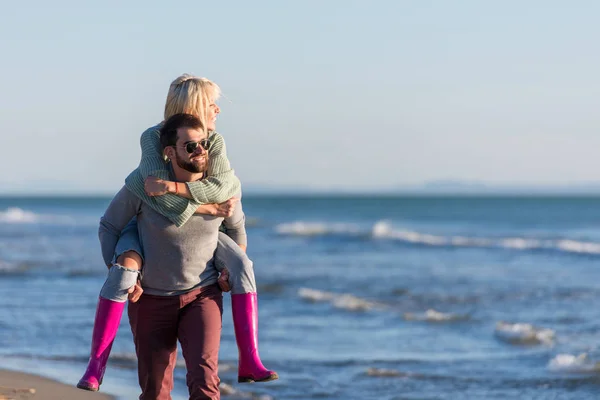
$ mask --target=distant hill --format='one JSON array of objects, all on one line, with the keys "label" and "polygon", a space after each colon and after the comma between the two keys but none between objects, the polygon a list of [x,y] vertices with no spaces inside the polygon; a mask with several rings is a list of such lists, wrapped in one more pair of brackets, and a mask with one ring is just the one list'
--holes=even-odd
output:
[{"label": "distant hill", "polygon": [[438,180],[412,185],[404,185],[397,187],[367,187],[361,186],[338,188],[309,187],[297,185],[290,185],[284,186],[259,184],[244,184],[244,194],[280,195],[306,195],[333,194],[345,195],[358,194],[411,195],[433,196],[438,195],[471,195],[475,196],[479,195],[486,196],[501,195],[505,196],[514,195],[600,195],[600,182],[559,185],[515,184],[489,184],[481,182],[473,182],[453,180]]},{"label": "distant hill", "polygon": [[472,182],[445,180],[427,182],[421,185],[407,186],[402,186],[396,190],[398,194],[449,195],[600,195],[600,182],[554,185],[526,184],[488,184],[480,182]]}]

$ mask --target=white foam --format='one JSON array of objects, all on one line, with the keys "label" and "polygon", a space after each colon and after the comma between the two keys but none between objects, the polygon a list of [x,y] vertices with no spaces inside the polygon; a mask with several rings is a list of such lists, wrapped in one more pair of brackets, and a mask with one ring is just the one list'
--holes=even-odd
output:
[{"label": "white foam", "polygon": [[380,239],[389,239],[402,241],[414,244],[421,244],[431,246],[445,246],[468,247],[490,247],[494,245],[494,243],[491,239],[483,238],[459,236],[445,236],[422,233],[406,230],[394,230],[390,228],[386,231],[380,231],[373,237]]},{"label": "white foam", "polygon": [[290,223],[277,225],[275,229],[279,234],[295,236],[316,236],[339,235],[370,237],[376,240],[392,240],[412,244],[430,246],[442,246],[488,248],[497,248],[526,251],[538,249],[571,253],[600,255],[600,243],[573,240],[569,239],[549,239],[529,237],[514,237],[496,238],[455,235],[442,235],[395,228],[388,220],[381,220],[375,222],[371,228],[361,229],[357,224],[318,222],[306,222],[298,221]]},{"label": "white foam", "polygon": [[391,224],[387,221],[378,221],[373,225],[372,230],[372,236],[377,238],[378,237],[388,237],[393,231]]},{"label": "white foam", "polygon": [[496,325],[495,334],[499,339],[510,343],[519,344],[542,344],[549,345],[553,343],[555,338],[555,333],[552,329],[539,328],[527,323],[509,323],[500,321]]},{"label": "white foam", "polygon": [[369,310],[377,306],[377,303],[360,298],[350,294],[339,294],[306,288],[300,288],[298,291],[298,295],[304,299],[313,302],[329,302],[336,308],[354,311],[364,311]]},{"label": "white foam", "polygon": [[508,238],[500,240],[500,246],[502,247],[522,250],[533,249],[541,247],[541,242],[538,240],[522,238]]},{"label": "white foam", "polygon": [[236,364],[223,362],[219,361],[219,366],[218,366],[220,374],[222,372],[227,372],[236,370],[237,371],[238,366],[236,362]]},{"label": "white foam", "polygon": [[576,356],[569,354],[559,354],[550,361],[548,365],[548,369],[555,372],[584,373],[596,372],[600,371],[600,363],[591,361],[586,353],[583,353]]},{"label": "white foam", "polygon": [[571,240],[561,240],[557,242],[556,247],[561,250],[568,252],[579,253],[596,254],[600,254],[600,243],[586,242],[582,242]]},{"label": "white foam", "polygon": [[428,309],[426,312],[421,314],[407,313],[404,314],[404,319],[409,320],[423,321],[434,322],[447,322],[465,320],[470,318],[466,315],[439,312],[433,309]]},{"label": "white foam", "polygon": [[220,394],[224,396],[229,396],[237,394],[238,391],[232,386],[228,384],[221,381],[219,386]]},{"label": "white foam", "polygon": [[325,224],[296,222],[286,224],[281,224],[276,227],[276,231],[281,234],[296,235],[303,236],[307,236],[323,234],[327,233],[327,228]]},{"label": "white foam", "polygon": [[361,231],[359,227],[353,224],[339,223],[304,222],[300,221],[290,223],[280,224],[275,227],[276,232],[283,235],[304,236],[314,236],[321,235],[342,234],[354,235],[359,234]]},{"label": "white foam", "polygon": [[[81,223],[81,220],[77,221],[75,218],[65,215],[53,215],[39,214],[16,207],[12,207],[0,212],[0,222],[10,224],[35,224],[39,223],[50,224],[68,224]],[[97,223],[97,219],[93,220]]]},{"label": "white foam", "polygon": [[449,244],[448,240],[445,237],[428,234],[422,234],[414,231],[400,230],[394,230],[387,222],[381,221],[375,224],[372,230],[372,236],[377,239],[394,239],[412,243],[417,243],[431,245],[445,245]]},{"label": "white foam", "polygon": [[298,295],[302,298],[310,301],[317,302],[321,302],[328,301],[332,300],[334,296],[333,293],[326,292],[313,289],[305,288],[299,288]]},{"label": "white foam", "polygon": [[376,304],[367,300],[348,294],[344,294],[334,298],[333,300],[333,304],[336,308],[349,310],[352,311],[366,311],[375,308]]},{"label": "white foam", "polygon": [[36,214],[19,208],[13,207],[0,212],[0,222],[7,223],[14,223],[12,224],[21,223],[33,223],[38,222],[39,218]]}]

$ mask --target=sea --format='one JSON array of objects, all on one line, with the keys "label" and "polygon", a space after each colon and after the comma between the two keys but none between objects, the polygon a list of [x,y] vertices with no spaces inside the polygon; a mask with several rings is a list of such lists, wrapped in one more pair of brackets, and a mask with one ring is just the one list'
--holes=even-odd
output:
[{"label": "sea", "polygon": [[[579,197],[341,196],[246,196],[243,201],[249,236],[248,253],[253,260],[258,284],[260,354],[265,365],[279,373],[279,381],[238,385],[236,368],[237,358],[229,295],[225,294],[219,374],[223,399],[594,399],[600,397],[600,197]],[[34,373],[75,385],[85,369],[98,294],[106,275],[97,238],[98,222],[111,197],[1,197],[0,202],[0,367]],[[136,357],[126,313],[116,339],[101,390],[122,399],[135,399],[139,394]],[[187,399],[184,363],[180,353],[175,371],[174,400]]]}]

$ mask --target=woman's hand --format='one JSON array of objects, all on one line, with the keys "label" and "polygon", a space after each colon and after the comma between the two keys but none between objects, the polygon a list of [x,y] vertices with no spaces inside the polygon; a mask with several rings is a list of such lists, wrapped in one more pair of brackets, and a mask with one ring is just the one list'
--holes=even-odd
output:
[{"label": "woman's hand", "polygon": [[229,273],[226,267],[221,271],[221,273],[218,279],[218,284],[223,292],[229,292],[231,289],[229,283]]},{"label": "woman's hand", "polygon": [[216,216],[225,218],[230,217],[232,216],[236,206],[239,199],[234,197],[222,203],[214,205],[216,206]]},{"label": "woman's hand", "polygon": [[137,283],[128,290],[129,295],[128,297],[131,302],[134,303],[138,301],[143,292],[140,281],[138,279]]},{"label": "woman's hand", "polygon": [[169,193],[169,186],[175,182],[166,181],[153,176],[148,176],[150,177],[146,178],[144,186],[146,194],[149,196],[160,196]]}]

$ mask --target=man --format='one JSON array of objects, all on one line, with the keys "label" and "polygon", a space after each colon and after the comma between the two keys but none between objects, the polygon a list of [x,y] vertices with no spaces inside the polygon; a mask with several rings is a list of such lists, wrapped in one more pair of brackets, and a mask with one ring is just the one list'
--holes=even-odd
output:
[{"label": "man", "polygon": [[[241,205],[237,206],[230,217],[224,218],[199,214],[193,216],[183,227],[178,227],[168,219],[151,209],[124,186],[112,201],[101,220],[99,233],[103,256],[107,264],[111,262],[120,233],[133,216],[137,216],[138,229],[144,255],[144,266],[141,276],[142,294],[139,301],[129,304],[128,312],[137,354],[139,382],[142,390],[140,400],[170,400],[178,339],[180,342],[187,369],[187,383],[191,399],[219,399],[217,367],[220,341],[222,309],[222,294],[217,284],[219,276],[213,256],[217,246],[219,227],[223,221],[229,236],[240,245],[246,245],[245,220]],[[161,144],[171,164],[172,179],[181,185],[202,179],[206,169],[209,142],[206,131],[197,117],[186,114],[177,114],[167,120],[161,130]]]}]

